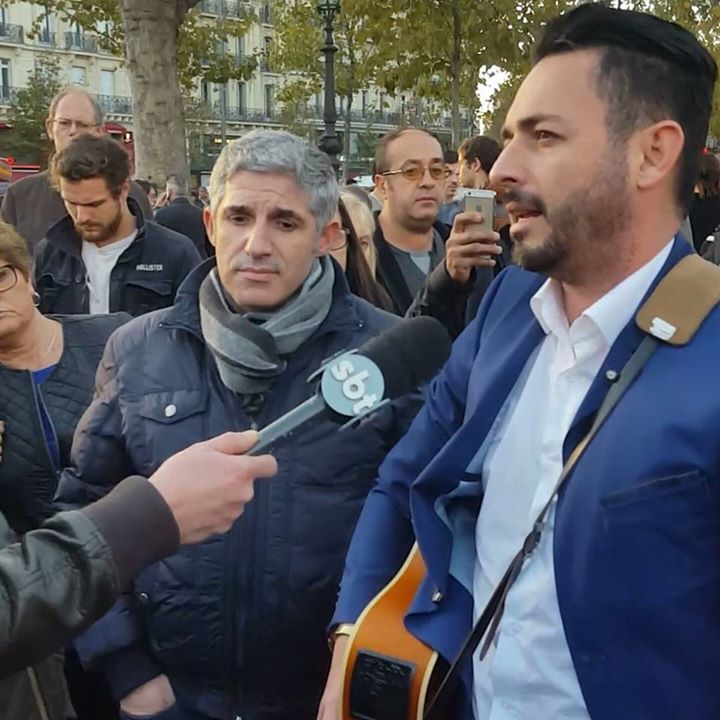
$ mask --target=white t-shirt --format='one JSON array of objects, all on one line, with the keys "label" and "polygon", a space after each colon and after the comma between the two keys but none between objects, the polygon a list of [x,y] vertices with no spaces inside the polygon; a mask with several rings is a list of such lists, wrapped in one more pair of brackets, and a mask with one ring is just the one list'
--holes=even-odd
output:
[{"label": "white t-shirt", "polygon": [[89,294],[89,310],[91,314],[105,314],[109,312],[110,275],[120,256],[133,243],[138,231],[134,230],[131,235],[103,247],[99,247],[83,240],[82,257],[86,270],[86,283]]}]

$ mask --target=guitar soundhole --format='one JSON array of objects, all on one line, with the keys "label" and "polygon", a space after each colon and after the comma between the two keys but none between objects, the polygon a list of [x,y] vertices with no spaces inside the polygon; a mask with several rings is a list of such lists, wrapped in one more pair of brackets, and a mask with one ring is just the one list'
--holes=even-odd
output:
[{"label": "guitar soundhole", "polygon": [[355,720],[397,720],[407,717],[412,678],[415,671],[414,664],[403,662],[396,659],[364,651],[359,651],[357,657],[350,687],[350,715]]}]

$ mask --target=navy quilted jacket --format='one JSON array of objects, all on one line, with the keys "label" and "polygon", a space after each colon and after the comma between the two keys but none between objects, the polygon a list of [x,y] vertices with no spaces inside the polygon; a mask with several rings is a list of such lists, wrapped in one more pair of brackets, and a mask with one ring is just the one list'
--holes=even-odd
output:
[{"label": "navy quilted jacket", "polygon": [[[404,432],[420,404],[418,395],[386,408],[365,425],[339,435],[329,422],[322,422],[276,452],[280,473],[272,480],[255,483],[255,498],[228,534],[188,548],[146,570],[114,610],[83,637],[77,645],[85,661],[95,661],[105,668],[117,698],[162,672],[168,675],[180,703],[189,712],[208,718],[314,719],[329,661],[326,632],[336,600],[346,549],[359,513],[384,456]],[[243,411],[239,397],[224,386],[200,333],[197,296],[200,283],[215,262],[211,258],[190,274],[173,307],[135,319],[111,337],[98,373],[98,395],[82,420],[73,447],[73,466],[62,475],[58,499],[70,506],[83,505],[107,493],[122,478],[133,473],[149,475],[169,456],[195,442],[229,431],[264,426],[308,398],[313,390],[305,380],[324,360],[342,350],[356,347],[399,320],[350,294],[344,276],[337,271],[331,312],[319,330],[289,360],[287,368],[252,419]]]}]

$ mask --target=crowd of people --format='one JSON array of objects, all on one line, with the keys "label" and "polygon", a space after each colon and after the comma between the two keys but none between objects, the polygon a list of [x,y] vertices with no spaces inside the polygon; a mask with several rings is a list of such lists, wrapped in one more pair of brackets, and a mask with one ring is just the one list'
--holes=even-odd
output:
[{"label": "crowd of people", "polygon": [[[75,586],[54,585],[55,643],[75,639],[37,656],[18,648],[0,679],[0,716],[5,720],[338,720],[348,631],[418,542],[428,573],[407,616],[407,630],[452,662],[543,503],[550,509],[533,548],[502,604],[488,660],[476,656],[460,671],[458,718],[715,719],[720,713],[715,687],[718,579],[720,460],[709,428],[720,406],[702,364],[717,348],[719,315],[712,306],[682,346],[661,345],[589,447],[558,501],[554,484],[644,335],[632,318],[663,276],[695,252],[720,265],[720,160],[704,148],[717,69],[707,51],[687,31],[649,15],[589,4],[552,20],[538,43],[533,67],[509,111],[501,144],[487,136],[470,137],[451,150],[423,128],[403,127],[379,139],[373,170],[374,188],[340,187],[327,155],[284,130],[253,130],[223,147],[207,187],[191,192],[188,177],[169,176],[163,189],[133,177],[125,150],[103,132],[102,110],[87,91],[69,87],[52,99],[45,127],[55,149],[47,171],[7,185],[0,213],[0,542],[0,587],[26,628],[39,591],[32,582],[8,591],[12,570],[46,562]],[[326,361],[415,316],[433,316],[456,340],[451,358],[435,382],[389,402],[341,434],[328,416],[273,449],[273,458],[233,457],[245,482],[224,514],[218,508],[227,486],[219,455],[241,456],[255,441],[253,432],[232,441],[227,433],[262,430],[316,392],[310,378]],[[475,190],[495,191],[492,230],[464,201]],[[70,532],[75,560],[58,559],[57,539]],[[168,484],[173,473],[186,496]]]}]

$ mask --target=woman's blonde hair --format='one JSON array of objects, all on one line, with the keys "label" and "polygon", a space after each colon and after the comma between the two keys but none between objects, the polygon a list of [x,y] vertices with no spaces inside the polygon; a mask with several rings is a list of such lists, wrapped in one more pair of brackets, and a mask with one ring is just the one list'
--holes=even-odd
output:
[{"label": "woman's blonde hair", "polygon": [[367,260],[373,277],[376,277],[377,257],[375,245],[373,237],[375,229],[375,220],[372,212],[365,203],[352,192],[341,191],[341,198],[350,216],[358,237],[360,236],[360,227],[364,226],[368,228],[371,236],[370,241]]},{"label": "woman's blonde hair", "polygon": [[32,262],[31,256],[28,250],[26,241],[18,234],[14,227],[4,222],[0,221],[0,264],[8,264],[20,272],[26,280],[30,277]]}]

